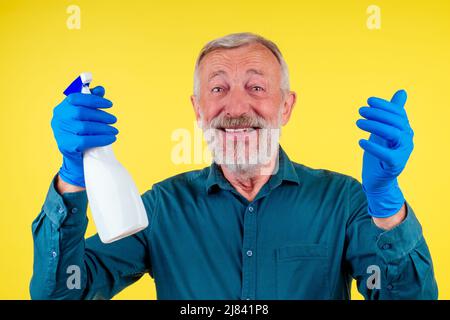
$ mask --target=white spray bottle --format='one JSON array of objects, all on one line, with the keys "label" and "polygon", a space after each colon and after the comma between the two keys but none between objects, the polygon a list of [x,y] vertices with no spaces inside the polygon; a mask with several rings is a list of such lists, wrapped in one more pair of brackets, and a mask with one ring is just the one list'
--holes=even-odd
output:
[{"label": "white spray bottle", "polygon": [[[112,145],[88,149],[84,152],[83,157],[84,173],[87,196],[95,224],[101,241],[105,243],[110,243],[136,233],[144,229],[148,226],[148,220],[146,211],[136,185],[127,171],[116,159],[112,149]],[[67,95],[74,92],[80,92],[86,94],[90,94],[89,85],[92,80],[92,75],[88,71],[80,75],[63,93]]]}]

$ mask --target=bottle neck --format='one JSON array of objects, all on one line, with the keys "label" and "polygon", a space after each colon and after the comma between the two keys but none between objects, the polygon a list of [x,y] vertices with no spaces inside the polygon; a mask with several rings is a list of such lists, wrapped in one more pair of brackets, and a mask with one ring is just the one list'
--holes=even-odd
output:
[{"label": "bottle neck", "polygon": [[110,145],[88,149],[84,152],[84,157],[88,157],[93,158],[100,160],[111,161],[117,161],[117,159],[116,159],[112,148],[112,144],[110,144]]}]

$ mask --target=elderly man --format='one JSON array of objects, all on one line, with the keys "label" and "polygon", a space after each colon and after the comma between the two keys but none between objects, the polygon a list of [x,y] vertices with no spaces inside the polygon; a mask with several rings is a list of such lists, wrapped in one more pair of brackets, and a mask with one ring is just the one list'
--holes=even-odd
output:
[{"label": "elderly man", "polygon": [[[362,184],[348,176],[330,171],[313,169],[291,161],[278,143],[280,127],[288,123],[297,95],[290,90],[287,66],[277,46],[263,37],[249,33],[238,33],[213,40],[203,48],[197,60],[194,79],[194,94],[191,98],[197,120],[204,131],[215,161],[209,167],[175,176],[156,184],[142,196],[150,223],[148,229],[110,244],[103,244],[96,235],[85,240],[87,199],[84,184],[82,153],[87,148],[111,144],[116,138],[115,117],[99,108],[111,107],[112,103],[104,98],[104,88],[93,88],[93,95],[71,94],[54,110],[52,126],[59,149],[63,156],[63,165],[51,184],[41,212],[33,223],[34,253],[34,272],[30,286],[31,297],[38,299],[109,299],[148,272],[155,281],[158,299],[350,299],[351,280],[356,278],[359,290],[366,299],[435,299],[437,292],[431,257],[415,214],[404,198],[397,182],[413,148],[413,135],[405,111],[406,93],[401,89],[390,101],[370,97],[367,107],[359,109],[365,119],[357,120],[358,127],[371,133],[370,139],[359,141],[364,150]],[[79,268],[79,285],[67,286],[70,266]]]}]

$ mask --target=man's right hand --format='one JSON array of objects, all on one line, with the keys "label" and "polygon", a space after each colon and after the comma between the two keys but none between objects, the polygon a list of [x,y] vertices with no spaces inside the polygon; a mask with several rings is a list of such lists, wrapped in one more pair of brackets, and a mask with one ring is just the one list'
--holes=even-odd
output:
[{"label": "man's right hand", "polygon": [[100,109],[111,108],[112,102],[104,98],[105,91],[103,87],[99,86],[91,90],[91,94],[74,93],[67,96],[59,105],[54,108],[51,126],[59,149],[63,156],[63,162],[59,172],[59,177],[65,182],[71,185],[85,188],[83,162],[83,153],[86,149],[108,145],[114,142],[119,131],[111,125],[117,121],[116,117]]}]

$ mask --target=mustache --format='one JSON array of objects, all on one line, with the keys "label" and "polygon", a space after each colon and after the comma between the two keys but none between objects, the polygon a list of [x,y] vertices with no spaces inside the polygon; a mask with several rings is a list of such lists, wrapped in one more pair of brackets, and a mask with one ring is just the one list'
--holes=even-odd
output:
[{"label": "mustache", "polygon": [[257,129],[268,128],[270,127],[268,122],[263,117],[256,115],[246,115],[246,114],[236,117],[232,117],[222,114],[221,114],[211,120],[208,125],[209,128],[217,129],[234,128],[246,128],[248,127]]}]

